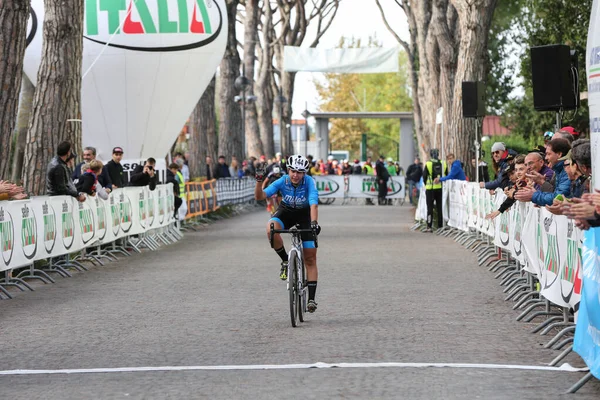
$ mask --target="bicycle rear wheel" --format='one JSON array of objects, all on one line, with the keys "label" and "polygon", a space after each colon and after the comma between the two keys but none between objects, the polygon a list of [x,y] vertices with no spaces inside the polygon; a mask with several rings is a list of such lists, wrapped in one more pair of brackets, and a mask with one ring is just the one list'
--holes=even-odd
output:
[{"label": "bicycle rear wheel", "polygon": [[298,285],[298,302],[297,306],[298,310],[298,318],[300,322],[304,322],[304,313],[306,312],[307,298],[306,273],[306,271],[303,260],[299,263],[300,265],[298,269],[297,267],[297,271],[302,274],[301,285]]},{"label": "bicycle rear wheel", "polygon": [[297,317],[297,298],[298,300],[297,291],[297,264],[299,263],[299,259],[297,254],[295,251],[291,251],[291,256],[288,262],[288,287],[289,295],[290,309],[291,323],[293,327],[297,327],[296,315]]}]

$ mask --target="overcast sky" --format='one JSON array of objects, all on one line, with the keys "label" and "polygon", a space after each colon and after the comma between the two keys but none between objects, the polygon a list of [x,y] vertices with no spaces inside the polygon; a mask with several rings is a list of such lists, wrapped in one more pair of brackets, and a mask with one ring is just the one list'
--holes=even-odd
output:
[{"label": "overcast sky", "polygon": [[[320,41],[318,48],[335,48],[342,36],[359,38],[366,42],[369,36],[376,36],[384,47],[395,47],[400,46],[383,23],[375,0],[341,0],[339,9],[334,21],[329,29]],[[298,119],[304,118],[300,115],[305,108],[305,102],[308,102],[308,111],[317,111],[319,106],[319,98],[312,80],[322,78],[323,74],[317,73],[299,72],[296,76],[293,104],[293,118]],[[405,16],[393,0],[381,0],[388,20],[402,39],[408,42],[409,38],[408,26]],[[314,32],[309,31],[307,37],[304,41],[307,47],[314,38]]]}]

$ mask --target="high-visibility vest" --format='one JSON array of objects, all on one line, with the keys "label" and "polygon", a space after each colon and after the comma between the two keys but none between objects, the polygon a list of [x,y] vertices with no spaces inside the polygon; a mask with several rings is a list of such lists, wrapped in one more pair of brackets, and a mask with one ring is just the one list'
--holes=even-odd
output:
[{"label": "high-visibility vest", "polygon": [[[426,190],[438,189],[442,189],[442,183],[440,182],[436,184],[435,182],[434,184],[433,169],[433,163],[431,160],[426,162],[426,167],[428,171],[428,175],[427,182],[425,182],[425,186]],[[446,163],[445,161],[441,161],[442,169],[442,173],[441,177],[445,176],[446,167]]]},{"label": "high-visibility vest", "polygon": [[374,171],[373,167],[368,164],[365,164],[364,168],[366,169],[366,174],[369,175],[374,175]]},{"label": "high-visibility vest", "polygon": [[186,191],[185,190],[185,183],[183,175],[180,171],[177,171],[177,176],[179,180],[179,197],[181,198],[185,198]]}]

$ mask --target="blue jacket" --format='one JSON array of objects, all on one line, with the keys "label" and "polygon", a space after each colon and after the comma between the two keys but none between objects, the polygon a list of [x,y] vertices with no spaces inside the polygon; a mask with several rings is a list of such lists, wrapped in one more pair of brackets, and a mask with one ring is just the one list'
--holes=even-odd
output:
[{"label": "blue jacket", "polygon": [[451,164],[451,169],[448,175],[440,178],[440,181],[443,182],[447,180],[457,180],[464,181],[466,180],[466,176],[462,167],[462,163],[458,160],[456,160]]},{"label": "blue jacket", "polygon": [[564,161],[560,161],[552,167],[555,173],[554,192],[545,192],[537,191],[533,194],[532,201],[535,204],[541,206],[551,205],[554,199],[557,195],[562,194],[566,197],[570,197],[571,183],[567,173],[564,169]]},{"label": "blue jacket", "polygon": [[508,148],[505,152],[502,159],[498,163],[498,170],[495,181],[485,182],[485,189],[490,190],[494,190],[498,188],[503,188],[509,183],[508,179],[504,179],[502,171],[506,168],[508,164],[507,159],[510,157],[514,157],[518,154],[513,150]]}]

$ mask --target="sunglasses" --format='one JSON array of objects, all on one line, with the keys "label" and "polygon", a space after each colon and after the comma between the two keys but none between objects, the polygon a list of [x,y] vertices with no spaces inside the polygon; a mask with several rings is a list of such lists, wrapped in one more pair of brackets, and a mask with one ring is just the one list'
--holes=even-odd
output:
[{"label": "sunglasses", "polygon": [[502,151],[495,151],[491,154],[498,154],[502,153]]}]

